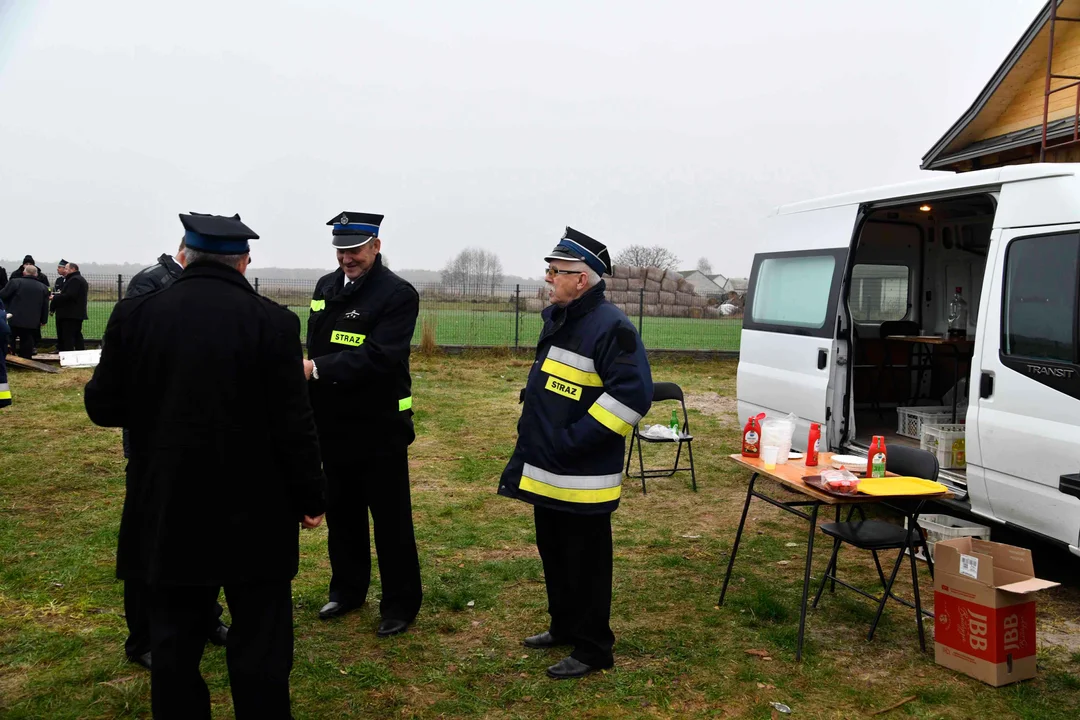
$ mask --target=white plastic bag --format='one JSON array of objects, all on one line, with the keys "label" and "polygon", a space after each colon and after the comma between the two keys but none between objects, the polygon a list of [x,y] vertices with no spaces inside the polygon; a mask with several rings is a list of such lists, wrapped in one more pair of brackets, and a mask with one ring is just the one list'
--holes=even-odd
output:
[{"label": "white plastic bag", "polygon": [[775,446],[779,448],[777,463],[782,464],[788,461],[797,420],[797,416],[793,413],[783,417],[767,417],[762,423],[762,430],[761,447],[770,446]]},{"label": "white plastic bag", "polygon": [[651,425],[639,430],[640,435],[647,438],[668,440],[666,439],[679,440],[679,435],[670,426],[658,425]]}]

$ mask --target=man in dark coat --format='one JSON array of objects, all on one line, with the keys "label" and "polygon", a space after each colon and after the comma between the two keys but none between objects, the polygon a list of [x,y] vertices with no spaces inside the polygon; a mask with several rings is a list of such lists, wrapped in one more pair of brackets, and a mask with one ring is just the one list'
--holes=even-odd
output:
[{"label": "man in dark coat", "polygon": [[[25,255],[23,262],[11,275],[11,279],[22,277],[34,277],[35,280],[49,287],[49,281],[40,268],[36,266],[34,258],[30,255]],[[28,275],[27,270],[28,265],[34,267],[37,272],[33,275]]]},{"label": "man in dark coat", "polygon": [[67,264],[67,260],[61,259],[58,264],[57,269],[57,278],[52,289],[54,294],[57,294],[61,292],[68,271]]},{"label": "man in dark coat", "polygon": [[[124,612],[129,634],[125,642],[125,651],[129,660],[148,669],[152,668],[152,656],[150,650],[150,630],[148,612],[149,586],[138,580],[133,579],[124,581]],[[185,245],[181,240],[176,260],[167,254],[162,254],[158,259],[158,263],[135,274],[129,281],[124,298],[132,298],[167,288],[182,275]],[[208,641],[217,646],[224,646],[227,641],[228,627],[221,620],[223,609],[215,597],[208,607],[206,628]],[[130,460],[130,432],[125,428],[123,434],[124,458]],[[132,467],[129,461],[126,472],[131,473]]]},{"label": "man in dark coat", "polygon": [[85,350],[85,344],[82,332],[83,321],[87,319],[88,293],[88,283],[81,274],[77,263],[69,263],[66,267],[67,271],[60,293],[54,296],[51,305],[55,314],[59,351]]},{"label": "man in dark coat", "polygon": [[313,294],[308,326],[308,359],[305,363],[328,483],[328,548],[332,571],[328,602],[318,613],[323,620],[340,616],[365,603],[371,572],[368,514],[370,508],[382,587],[378,635],[384,637],[404,632],[418,613],[422,599],[420,570],[412,520],[407,448],[414,438],[409,357],[419,306],[417,290],[382,264],[378,234],[383,215],[346,212],[330,221],[339,269],[319,279]]},{"label": "man in dark coat", "polygon": [[612,272],[607,246],[569,227],[555,249],[544,258],[550,263],[546,275],[552,305],[543,312],[544,324],[526,386],[516,448],[502,475],[498,493],[533,505],[537,545],[543,564],[550,619],[549,629],[524,640],[526,647],[545,649],[566,645],[574,647],[570,655],[546,670],[555,679],[577,678],[613,666],[614,635],[610,627],[613,569],[611,515],[620,502],[625,439],[650,408],[653,392],[650,367],[637,330],[622,311],[604,298],[605,283],[600,276]]},{"label": "man in dark coat", "polygon": [[2,290],[7,284],[9,280],[7,270],[0,265],[0,290]]},{"label": "man in dark coat", "polygon": [[210,718],[210,695],[198,669],[206,638],[206,609],[223,587],[233,620],[226,652],[236,718],[288,718],[293,644],[291,581],[298,569],[300,525],[317,527],[324,511],[324,489],[315,424],[305,385],[298,319],[285,308],[256,294],[243,275],[250,261],[248,240],[258,237],[236,217],[193,215],[182,215],[189,265],[170,290],[119,301],[107,325],[101,360],[85,390],[86,410],[95,424],[131,429],[131,466],[116,558],[118,577],[146,581],[150,586],[152,707],[155,718]]},{"label": "man in dark coat", "polygon": [[18,340],[18,356],[31,359],[36,349],[36,340],[40,332],[40,328],[48,322],[49,288],[36,281],[37,268],[32,265],[26,268],[24,275],[11,280],[0,293],[0,298],[7,306],[7,311],[13,315],[10,321],[12,332],[11,344],[13,353]]}]

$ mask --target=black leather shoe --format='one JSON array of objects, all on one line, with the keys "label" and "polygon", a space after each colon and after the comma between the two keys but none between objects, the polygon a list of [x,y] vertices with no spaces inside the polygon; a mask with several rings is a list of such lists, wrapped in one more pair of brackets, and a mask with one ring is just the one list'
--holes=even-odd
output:
[{"label": "black leather shoe", "polygon": [[360,607],[364,603],[343,603],[335,601],[330,601],[319,610],[319,619],[326,620],[342,616],[351,611]]},{"label": "black leather shoe", "polygon": [[229,627],[219,621],[216,627],[209,633],[208,638],[210,643],[216,646],[222,647],[226,645]]},{"label": "black leather shoe", "polygon": [[548,676],[554,679],[570,679],[583,677],[600,669],[581,662],[571,657],[566,657],[558,663],[547,668],[547,672]]},{"label": "black leather shoe", "polygon": [[129,655],[128,660],[133,663],[139,665],[148,670],[151,670],[151,652],[147,652],[139,655]]},{"label": "black leather shoe", "polygon": [[545,631],[539,634],[525,638],[523,641],[524,646],[531,648],[542,649],[546,649],[567,644],[559,640],[548,631]]},{"label": "black leather shoe", "polygon": [[387,637],[405,632],[408,627],[408,623],[402,620],[394,619],[382,619],[378,627],[377,632],[378,637]]}]

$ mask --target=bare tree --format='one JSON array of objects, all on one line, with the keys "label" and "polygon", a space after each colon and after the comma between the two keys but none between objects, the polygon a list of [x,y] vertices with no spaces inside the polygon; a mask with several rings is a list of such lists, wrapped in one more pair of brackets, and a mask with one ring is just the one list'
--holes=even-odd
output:
[{"label": "bare tree", "polygon": [[477,248],[466,248],[448,262],[440,274],[443,287],[447,291],[463,295],[493,295],[503,280],[503,270],[500,259],[492,252]]},{"label": "bare tree", "polygon": [[667,270],[673,270],[677,268],[679,261],[678,257],[668,248],[661,246],[653,246],[631,245],[618,253],[613,261],[617,264],[644,267],[655,267]]},{"label": "bare tree", "polygon": [[705,276],[713,276],[713,270],[710,261],[705,257],[698,258],[696,269]]}]

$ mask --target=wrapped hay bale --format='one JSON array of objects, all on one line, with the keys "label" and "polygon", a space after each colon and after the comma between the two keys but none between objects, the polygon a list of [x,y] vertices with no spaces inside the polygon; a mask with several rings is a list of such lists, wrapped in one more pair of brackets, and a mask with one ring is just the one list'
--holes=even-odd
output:
[{"label": "wrapped hay bale", "polygon": [[627,280],[630,276],[630,268],[625,265],[613,265],[613,271],[612,275],[613,279]]},{"label": "wrapped hay bale", "polygon": [[606,284],[609,289],[614,291],[618,290],[625,291],[627,288],[628,280],[624,278],[613,277],[606,280]]},{"label": "wrapped hay bale", "polygon": [[672,293],[676,292],[678,288],[678,280],[672,277],[666,277],[661,282],[661,290]]},{"label": "wrapped hay bale", "polygon": [[661,291],[659,294],[659,303],[666,305],[671,305],[675,304],[675,292],[669,292]]},{"label": "wrapped hay bale", "polygon": [[664,274],[664,270],[655,267],[645,268],[645,279],[652,280],[658,283],[663,280]]},{"label": "wrapped hay bale", "polygon": [[661,282],[656,280],[647,279],[643,282],[645,282],[645,290],[653,292],[659,292],[661,289]]}]

